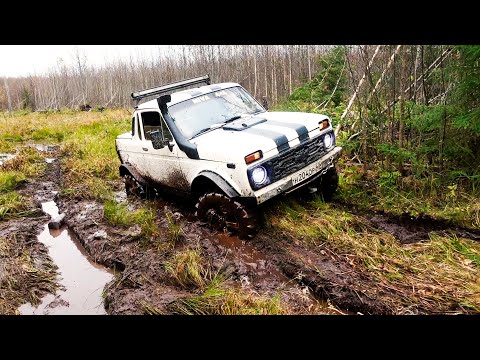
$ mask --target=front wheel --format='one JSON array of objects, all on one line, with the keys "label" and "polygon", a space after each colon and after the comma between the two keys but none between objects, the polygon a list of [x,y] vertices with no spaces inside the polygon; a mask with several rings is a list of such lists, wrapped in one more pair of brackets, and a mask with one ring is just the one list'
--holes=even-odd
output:
[{"label": "front wheel", "polygon": [[237,233],[239,238],[244,239],[252,239],[258,231],[258,224],[255,212],[236,201],[221,193],[212,192],[207,193],[200,197],[196,205],[196,215],[199,220],[208,224],[211,229],[218,230],[222,230],[227,229],[233,233]]},{"label": "front wheel", "polygon": [[319,188],[324,200],[327,201],[331,201],[333,195],[337,189],[339,180],[337,172],[335,167],[332,167],[320,178],[319,183]]},{"label": "front wheel", "polygon": [[134,178],[131,174],[126,174],[125,176],[124,174],[125,189],[127,196],[137,196],[141,198],[145,198],[146,194],[144,186],[142,186],[138,180]]}]

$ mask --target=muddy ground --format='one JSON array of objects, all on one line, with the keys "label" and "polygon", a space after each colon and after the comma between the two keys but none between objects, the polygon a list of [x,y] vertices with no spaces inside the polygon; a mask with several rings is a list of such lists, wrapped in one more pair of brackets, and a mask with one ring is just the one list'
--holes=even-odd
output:
[{"label": "muddy ground", "polygon": [[[18,193],[23,196],[27,203],[26,209],[29,213],[27,217],[14,218],[0,222],[0,238],[4,239],[6,245],[0,253],[0,281],[2,292],[0,298],[1,312],[6,314],[19,313],[15,309],[26,301],[36,304],[44,296],[57,290],[60,286],[56,280],[58,275],[57,267],[52,261],[48,254],[48,249],[36,238],[50,218],[42,210],[41,203],[52,200],[55,195],[55,190],[59,189],[59,167],[52,164],[47,164],[47,170],[44,175],[34,180],[27,181],[18,189]],[[46,151],[46,156],[52,152]],[[55,148],[50,149],[54,152]]]},{"label": "muddy ground", "polygon": [[[39,267],[48,268],[51,276],[57,275],[45,246],[37,241],[37,235],[49,218],[40,211],[42,202],[55,200],[61,212],[66,212],[66,224],[92,260],[115,271],[115,277],[105,288],[105,309],[108,314],[140,314],[149,313],[153,307],[156,313],[171,314],[178,312],[175,304],[198,293],[198,289],[179,287],[165,270],[164,264],[175,254],[189,248],[198,250],[211,273],[229,274],[225,286],[266,298],[278,295],[290,314],[407,314],[406,310],[389,308],[386,298],[399,296],[355,267],[347,256],[339,256],[325,245],[313,248],[272,228],[264,227],[254,239],[248,242],[242,241],[225,233],[213,232],[203,227],[193,218],[193,207],[178,205],[182,202],[170,197],[156,200],[156,221],[160,231],[160,241],[168,242],[168,222],[165,216],[166,211],[171,212],[185,234],[167,250],[157,251],[158,245],[142,242],[141,228],[137,225],[126,228],[111,225],[104,219],[102,203],[90,200],[66,198],[57,193],[62,187],[62,174],[59,159],[47,162],[47,170],[44,176],[25,184],[19,191],[24,196],[32,200],[32,206],[39,210],[37,216],[0,222],[0,237],[15,237],[19,249],[25,249]],[[480,233],[466,229],[450,228],[448,224],[437,222],[430,219],[414,219],[407,217],[394,217],[379,213],[356,213],[375,229],[379,229],[392,234],[402,243],[426,240],[430,231],[451,232],[476,240],[480,240]],[[133,211],[144,205],[143,199],[126,198],[122,182],[117,183],[117,201],[124,203]],[[40,297],[56,288],[33,282],[29,283],[27,292],[33,292]],[[44,153],[47,159],[57,158],[58,152],[53,148]],[[420,309],[409,309],[408,313],[426,313]]]}]

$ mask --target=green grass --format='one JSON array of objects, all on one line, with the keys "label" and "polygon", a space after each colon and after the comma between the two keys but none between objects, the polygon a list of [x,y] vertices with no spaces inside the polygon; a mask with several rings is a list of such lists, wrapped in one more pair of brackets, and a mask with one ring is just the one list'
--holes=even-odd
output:
[{"label": "green grass", "polygon": [[109,200],[104,203],[104,217],[111,225],[128,226],[136,224],[140,226],[142,230],[142,234],[145,238],[149,238],[159,231],[155,223],[155,212],[153,208],[146,207],[138,209],[134,211],[129,210],[126,205],[117,203],[115,200]]},{"label": "green grass", "polygon": [[[118,167],[120,163],[115,148],[115,138],[121,133],[128,131],[130,124],[130,112],[124,109],[109,109],[103,112],[78,112],[64,109],[59,112],[25,112],[3,113],[0,117],[0,152],[31,151],[35,149],[22,147],[28,143],[61,143],[62,166],[64,170],[64,195],[81,199],[92,199],[104,201],[112,198],[114,183],[119,180]],[[42,168],[31,166],[27,172],[23,171],[28,177],[40,172]],[[36,166],[46,166],[39,162],[35,162]]]},{"label": "green grass", "polygon": [[0,173],[0,193],[9,192],[14,190],[21,184],[25,182],[26,178],[26,177],[23,173],[15,171],[3,171],[1,172]]},{"label": "green grass", "polygon": [[414,217],[427,215],[435,219],[446,221],[452,224],[469,228],[480,229],[480,194],[464,192],[456,187],[443,183],[438,179],[430,177],[419,179],[412,176],[403,178],[395,176],[395,172],[388,172],[377,170],[369,170],[366,174],[362,173],[360,166],[347,166],[342,164],[339,176],[339,188],[335,199],[362,209],[387,212],[395,215],[408,214]]},{"label": "green grass", "polygon": [[417,306],[433,313],[449,312],[453,309],[459,309],[462,303],[468,303],[471,311],[480,312],[480,284],[478,280],[480,273],[479,263],[480,243],[448,235],[442,236],[431,233],[429,241],[406,245],[400,244],[392,235],[371,227],[365,218],[347,213],[340,207],[325,203],[318,197],[309,203],[301,205],[292,200],[281,203],[267,214],[268,221],[274,227],[295,239],[302,241],[313,249],[320,249],[326,244],[337,253],[340,258],[345,258],[355,270],[368,273],[377,283],[400,296],[382,299],[393,309],[411,306]]},{"label": "green grass", "polygon": [[40,210],[35,208],[29,199],[23,197],[14,191],[4,193],[0,193],[0,220],[9,219],[9,218],[25,216],[33,216],[41,214]]}]

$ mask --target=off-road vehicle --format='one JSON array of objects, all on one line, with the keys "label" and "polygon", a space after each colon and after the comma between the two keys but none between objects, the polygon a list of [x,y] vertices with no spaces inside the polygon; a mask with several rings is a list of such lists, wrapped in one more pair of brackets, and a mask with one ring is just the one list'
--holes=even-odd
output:
[{"label": "off-road vehicle", "polygon": [[[121,162],[120,174],[125,180],[126,192],[144,197],[157,194],[165,188],[196,197],[196,217],[215,228],[222,228],[235,232],[242,238],[252,238],[257,230],[257,217],[254,212],[258,205],[280,194],[285,194],[306,186],[312,191],[319,190],[327,200],[337,188],[338,178],[334,163],[343,149],[335,145],[335,138],[329,118],[324,115],[296,112],[270,112],[263,107],[238,83],[210,84],[209,75],[198,77],[131,93],[132,98],[138,102],[133,113],[131,132],[119,135],[116,140],[116,149]],[[155,99],[138,104],[140,100],[155,95]]]}]

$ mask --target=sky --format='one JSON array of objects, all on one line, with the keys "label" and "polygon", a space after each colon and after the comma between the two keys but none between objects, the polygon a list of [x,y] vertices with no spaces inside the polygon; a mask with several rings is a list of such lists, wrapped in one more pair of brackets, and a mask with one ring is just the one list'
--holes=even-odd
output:
[{"label": "sky", "polygon": [[67,64],[73,63],[74,55],[77,50],[86,55],[88,65],[96,66],[119,59],[127,59],[131,56],[135,59],[139,57],[149,57],[159,53],[159,51],[168,51],[172,47],[168,45],[0,45],[0,77],[13,77],[33,75],[35,73],[38,75],[47,72],[49,68],[55,66],[60,58]]}]

